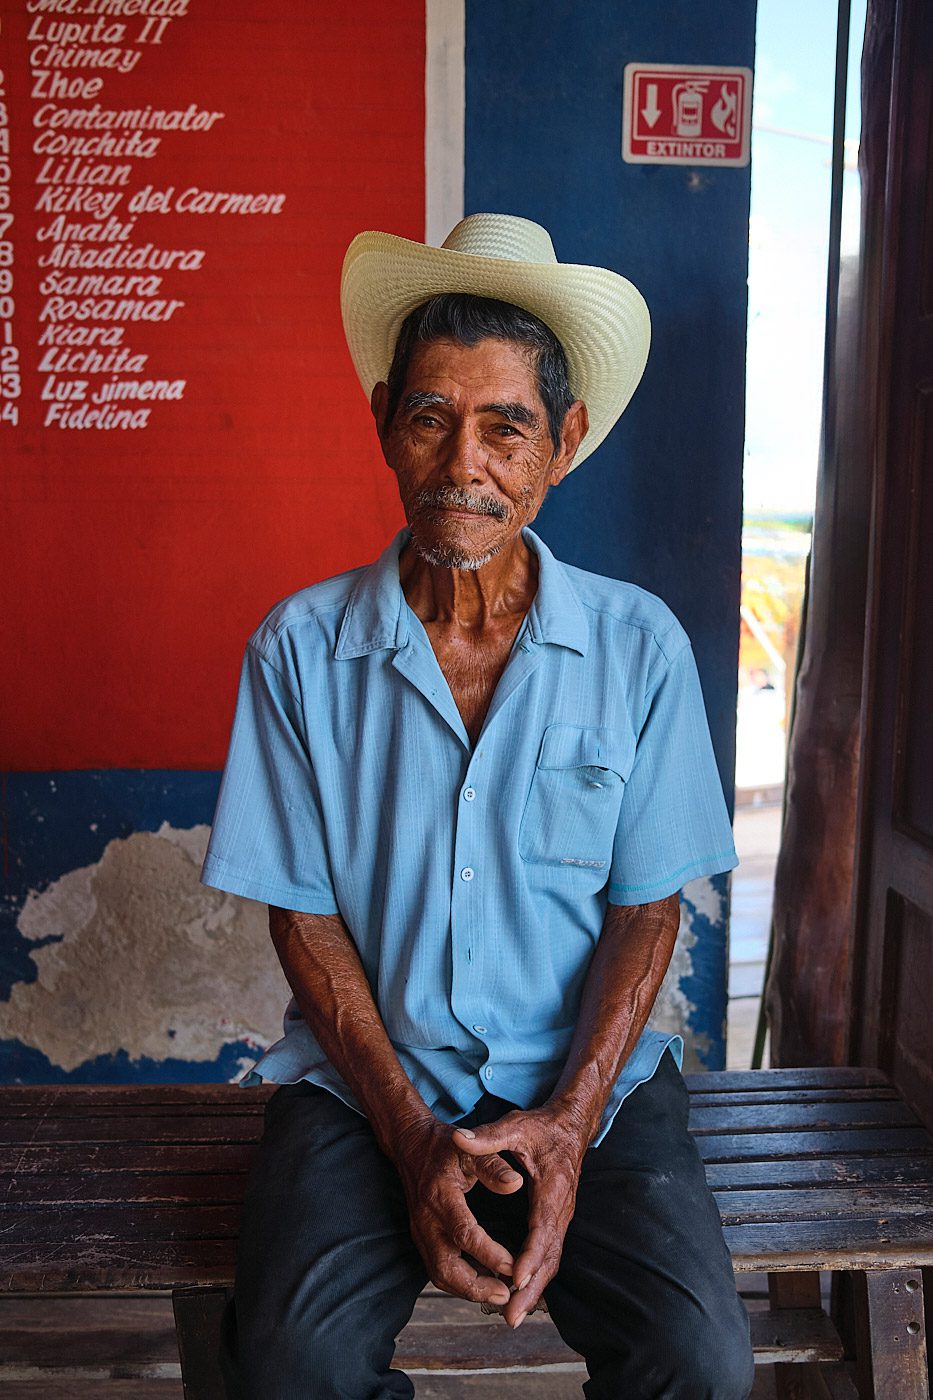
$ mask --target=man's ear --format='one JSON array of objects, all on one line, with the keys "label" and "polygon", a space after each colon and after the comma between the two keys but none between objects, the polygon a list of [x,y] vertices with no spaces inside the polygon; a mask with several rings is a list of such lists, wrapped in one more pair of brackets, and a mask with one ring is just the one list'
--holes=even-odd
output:
[{"label": "man's ear", "polygon": [[386,436],[388,400],[388,390],[386,382],[378,381],[373,388],[370,400],[370,405],[375,421],[377,433],[384,458],[386,454],[386,445],[385,440]]},{"label": "man's ear", "polygon": [[551,464],[550,477],[550,485],[557,485],[566,475],[570,469],[577,451],[589,427],[588,411],[584,402],[578,399],[570,407],[565,415],[561,429],[561,440],[560,447]]}]

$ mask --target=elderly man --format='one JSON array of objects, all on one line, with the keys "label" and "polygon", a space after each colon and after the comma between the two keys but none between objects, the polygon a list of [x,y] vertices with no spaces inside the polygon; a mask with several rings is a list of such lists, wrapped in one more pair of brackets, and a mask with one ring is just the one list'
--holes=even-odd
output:
[{"label": "elderly man", "polygon": [[678,892],[685,880],[730,869],[736,861],[688,639],[666,606],[640,589],[559,563],[529,527],[548,492],[605,437],[635,389],[648,353],[648,314],[635,287],[611,271],[557,263],[546,231],[515,217],[476,214],[457,227],[440,250],[382,234],[360,234],[346,255],[341,298],[348,343],[409,523],[374,564],[309,587],[273,609],[250,642],[204,880],[269,904],[272,939],[293,992],[284,1037],[257,1064],[257,1073],[284,1086],[273,1096],[244,1211],[234,1302],[225,1319],[223,1360],[229,1395],[240,1400],[372,1400],[413,1395],[410,1379],[391,1366],[395,1341],[428,1277],[446,1291],[499,1308],[515,1328],[543,1296],[564,1339],[587,1359],[589,1400],[741,1400],[752,1385],[748,1327],[701,1164],[688,1133],[678,1038],[644,1029],[678,932]]}]

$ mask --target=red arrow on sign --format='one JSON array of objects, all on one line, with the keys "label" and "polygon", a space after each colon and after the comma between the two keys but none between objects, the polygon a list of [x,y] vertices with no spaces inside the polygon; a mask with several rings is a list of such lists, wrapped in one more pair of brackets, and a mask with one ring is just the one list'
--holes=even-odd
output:
[{"label": "red arrow on sign", "polygon": [[649,84],[647,87],[647,100],[646,105],[642,112],[644,118],[649,127],[653,127],[660,116],[660,110],[657,99],[658,89],[657,84]]}]

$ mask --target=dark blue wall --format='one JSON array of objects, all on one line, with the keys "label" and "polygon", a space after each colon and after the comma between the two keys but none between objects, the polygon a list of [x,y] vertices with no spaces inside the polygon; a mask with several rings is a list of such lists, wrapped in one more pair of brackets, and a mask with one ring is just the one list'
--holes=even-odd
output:
[{"label": "dark blue wall", "polygon": [[631,279],[648,300],[654,333],[645,377],[623,419],[598,452],[553,493],[540,516],[540,531],[559,556],[584,568],[634,581],[660,595],[675,611],[691,636],[697,656],[724,786],[731,801],[734,754],[743,450],[749,169],[628,165],[620,157],[623,68],[630,60],[753,66],[755,0],[586,0],[467,0],[465,212],[485,210],[520,214],[548,227],[560,260],[608,266]]},{"label": "dark blue wall", "polygon": [[[559,260],[602,265],[625,275],[643,292],[652,315],[653,341],[646,374],[630,407],[607,441],[549,497],[539,519],[541,533],[559,557],[593,571],[634,581],[662,597],[679,616],[694,644],[726,798],[732,803],[739,621],[749,169],[624,164],[621,157],[622,73],[628,61],[754,65],[755,0],[586,0],[467,0],[465,210],[521,214],[549,228]],[[726,966],[725,919],[694,918],[693,973],[682,981],[701,1058],[712,1068],[723,1063]]]}]

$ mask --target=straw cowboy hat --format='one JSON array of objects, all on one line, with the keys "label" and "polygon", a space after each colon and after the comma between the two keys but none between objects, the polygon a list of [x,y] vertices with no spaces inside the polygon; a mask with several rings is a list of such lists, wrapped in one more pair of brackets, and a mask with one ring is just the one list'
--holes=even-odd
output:
[{"label": "straw cowboy hat", "polygon": [[375,230],[361,233],[351,242],[344,260],[341,287],[341,307],[346,337],[354,366],[368,398],[375,384],[387,378],[399,331],[408,312],[438,293],[458,292],[499,299],[533,312],[556,334],[566,353],[571,391],[587,405],[590,426],[573,462],[575,467],[599,446],[626,407],[643,373],[650,343],[650,319],[643,297],[628,280],[608,269],[558,262],[548,232],[536,223],[515,216],[481,213],[462,219],[439,249]]}]

